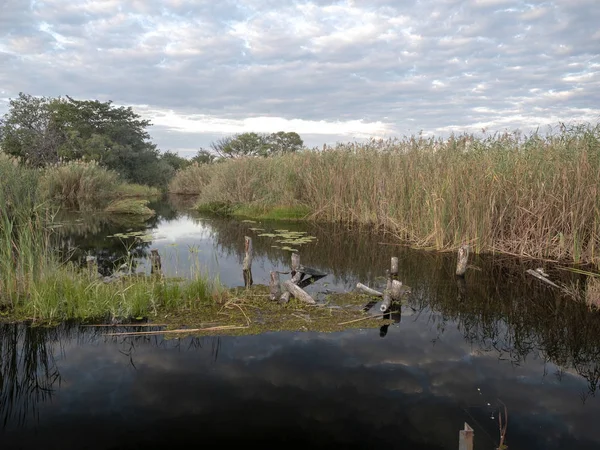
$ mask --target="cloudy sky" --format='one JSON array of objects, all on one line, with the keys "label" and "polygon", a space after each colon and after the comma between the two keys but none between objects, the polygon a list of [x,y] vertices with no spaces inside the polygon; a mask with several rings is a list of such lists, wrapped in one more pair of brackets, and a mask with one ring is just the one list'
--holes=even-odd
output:
[{"label": "cloudy sky", "polygon": [[600,117],[600,8],[597,0],[449,0],[427,1],[377,0],[0,0],[0,114],[6,113],[8,100],[21,92],[37,95],[100,99],[131,106],[154,123],[150,133],[161,149],[189,154],[223,135],[247,131],[297,131],[309,145],[376,137],[390,137],[423,132],[444,135],[452,131],[527,129],[563,122],[599,121]]}]

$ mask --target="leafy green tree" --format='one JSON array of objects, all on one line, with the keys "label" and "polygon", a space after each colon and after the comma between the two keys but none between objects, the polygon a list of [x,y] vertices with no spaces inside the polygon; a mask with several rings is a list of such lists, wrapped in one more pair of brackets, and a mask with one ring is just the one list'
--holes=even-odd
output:
[{"label": "leafy green tree", "polygon": [[160,160],[172,167],[175,171],[183,169],[189,166],[192,162],[189,160],[180,156],[176,153],[171,151],[167,151],[161,154]]},{"label": "leafy green tree", "polygon": [[21,93],[18,98],[10,101],[9,111],[0,122],[0,144],[6,153],[21,157],[34,166],[42,166],[60,160],[71,160],[83,158],[97,161],[102,165],[119,173],[128,181],[158,186],[164,183],[175,172],[168,160],[162,161],[158,150],[152,142],[146,129],[150,124],[149,120],[144,120],[129,107],[115,107],[111,101],[105,102],[94,100],[76,100],[70,97],[62,98],[38,98]]},{"label": "leafy green tree", "polygon": [[200,164],[210,164],[216,161],[218,156],[214,153],[208,150],[204,149],[200,149],[192,159],[191,161]]},{"label": "leafy green tree", "polygon": [[20,93],[18,99],[11,99],[9,105],[9,112],[0,121],[0,146],[5,153],[21,158],[30,164],[37,167],[57,162],[59,158],[59,148],[64,141],[64,136],[54,118],[51,107],[53,99],[45,97],[39,98]]},{"label": "leafy green tree", "polygon": [[301,150],[304,144],[298,133],[294,132],[285,132],[281,131],[279,132],[270,134],[266,139],[267,144],[269,148],[269,155],[295,152]]},{"label": "leafy green tree", "polygon": [[303,146],[303,141],[297,133],[293,132],[280,132],[269,134],[260,134],[252,132],[240,134],[223,138],[211,144],[211,148],[215,154],[222,158],[237,158],[245,156],[261,156],[265,157],[290,152],[294,152],[300,150]]}]

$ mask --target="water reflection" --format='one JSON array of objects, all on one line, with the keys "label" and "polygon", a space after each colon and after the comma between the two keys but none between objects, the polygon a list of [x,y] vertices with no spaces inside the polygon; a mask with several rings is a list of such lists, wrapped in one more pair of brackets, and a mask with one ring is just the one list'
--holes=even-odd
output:
[{"label": "water reflection", "polygon": [[[464,281],[454,277],[454,255],[423,252],[390,245],[386,235],[363,229],[351,230],[334,226],[288,224],[286,229],[307,231],[318,240],[301,248],[302,262],[329,274],[314,289],[350,290],[359,281],[381,289],[391,256],[399,256],[400,279],[413,289],[400,314],[390,314],[387,323],[378,330],[351,330],[334,334],[304,333],[275,333],[237,338],[167,339],[160,337],[107,337],[105,329],[64,324],[53,329],[4,324],[0,326],[0,404],[6,448],[44,445],[79,448],[88,435],[99,436],[90,448],[149,445],[174,445],[184,439],[218,439],[221,443],[239,439],[290,446],[285,437],[294,436],[297,444],[369,447],[406,445],[411,448],[456,448],[457,433],[465,420],[475,427],[477,447],[493,449],[497,442],[497,405],[500,398],[509,408],[508,443],[511,449],[598,448],[600,435],[594,421],[600,411],[600,400],[595,395],[600,385],[600,316],[583,305],[567,299],[525,274],[532,263],[504,258],[474,258]],[[158,248],[168,272],[184,274],[198,264],[231,285],[242,285],[241,267],[245,234],[255,236],[253,273],[256,283],[267,283],[269,270],[289,268],[289,253],[272,247],[272,240],[252,235],[253,224],[196,216],[164,206],[157,217],[143,224],[116,224],[105,218],[80,218],[80,222],[57,231],[65,251],[95,252],[107,272],[128,252],[121,241],[106,236],[132,230],[153,233],[153,243],[132,241],[129,249],[143,270],[149,247]],[[281,224],[260,223],[266,230],[281,228]],[[576,283],[580,276],[572,275],[562,281]],[[89,418],[92,404],[97,423]]]}]

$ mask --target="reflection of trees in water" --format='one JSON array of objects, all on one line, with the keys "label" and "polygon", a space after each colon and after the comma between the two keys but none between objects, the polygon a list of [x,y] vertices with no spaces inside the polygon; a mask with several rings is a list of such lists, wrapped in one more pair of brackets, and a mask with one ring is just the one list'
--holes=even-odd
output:
[{"label": "reflection of trees in water", "polygon": [[[182,351],[210,350],[212,359],[216,362],[218,358],[221,342],[219,337],[206,337],[169,340],[159,336],[145,336],[124,338],[103,336],[107,329],[92,327],[83,327],[70,323],[64,323],[56,327],[32,327],[22,324],[0,324],[0,418],[4,427],[11,425],[23,426],[30,419],[38,420],[38,406],[51,399],[56,389],[60,387],[61,378],[56,358],[58,352],[65,353],[66,343],[75,341],[79,344],[94,344],[101,340],[117,342],[118,350],[126,357],[135,369],[135,352],[138,347],[165,348],[175,348]],[[142,327],[122,329],[117,327],[110,331],[148,331]]]},{"label": "reflection of trees in water", "polygon": [[297,247],[304,264],[319,269],[332,275],[336,283],[342,283],[348,286],[360,279],[364,283],[373,283],[377,277],[383,276],[388,267],[391,256],[404,256],[417,253],[407,248],[381,244],[392,240],[383,234],[363,227],[352,230],[340,225],[271,222],[265,221],[258,224],[244,223],[216,217],[208,219],[196,217],[197,221],[211,230],[211,235],[222,254],[237,258],[241,266],[244,254],[244,236],[253,236],[253,250],[256,258],[262,258],[273,265],[289,266],[291,253],[271,246],[282,246],[273,238],[257,236],[262,232],[254,232],[248,229],[255,227],[264,228],[266,233],[278,229],[286,229],[292,231],[304,231],[318,239],[314,242]]},{"label": "reflection of trees in water", "polygon": [[0,393],[1,417],[4,427],[11,421],[22,425],[28,418],[37,415],[37,404],[49,400],[52,396],[55,385],[60,383],[60,376],[54,357],[59,335],[64,332],[63,326],[52,330],[43,328],[9,324],[0,324]]},{"label": "reflection of trees in water", "polygon": [[508,261],[498,264],[489,258],[477,261],[482,271],[470,271],[463,287],[450,275],[454,260],[439,261],[440,267],[429,280],[427,284],[422,285],[411,298],[410,305],[418,310],[431,313],[430,321],[439,321],[435,324],[442,333],[449,322],[456,322],[466,340],[477,345],[481,351],[496,351],[500,359],[507,359],[516,365],[523,363],[526,357],[535,354],[564,369],[572,368],[589,382],[589,394],[595,394],[600,382],[600,314],[589,310],[585,305],[564,297],[558,292],[541,285],[538,280],[526,274],[525,269],[532,267],[525,262]]},{"label": "reflection of trees in water", "polygon": [[122,264],[131,262],[135,268],[136,260],[148,258],[150,243],[132,237],[122,238],[107,237],[118,233],[141,232],[149,232],[156,227],[162,219],[171,220],[177,218],[178,214],[171,206],[164,202],[157,202],[149,205],[158,212],[155,216],[143,219],[126,215],[90,214],[65,212],[55,217],[55,231],[53,235],[53,244],[63,258],[74,262],[84,267],[86,255],[93,255],[97,257],[99,270],[104,276],[109,275]]}]

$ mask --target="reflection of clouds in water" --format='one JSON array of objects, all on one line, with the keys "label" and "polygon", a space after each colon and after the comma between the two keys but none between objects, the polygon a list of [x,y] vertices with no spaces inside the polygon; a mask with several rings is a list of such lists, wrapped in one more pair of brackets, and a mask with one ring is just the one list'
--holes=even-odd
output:
[{"label": "reflection of clouds in water", "polygon": [[161,221],[158,225],[152,232],[153,240],[156,242],[166,241],[175,242],[183,238],[209,239],[211,229],[203,224],[188,217],[182,217],[177,219],[168,221]]}]

